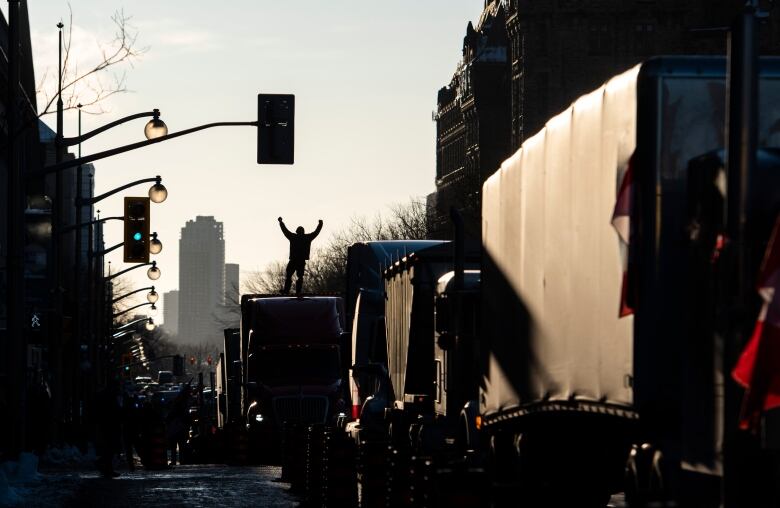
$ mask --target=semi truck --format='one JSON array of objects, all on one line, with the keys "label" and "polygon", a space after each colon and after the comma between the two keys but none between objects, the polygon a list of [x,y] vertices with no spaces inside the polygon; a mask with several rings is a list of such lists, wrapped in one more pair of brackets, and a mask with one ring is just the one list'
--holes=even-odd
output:
[{"label": "semi truck", "polygon": [[[651,59],[617,76],[552,119],[485,181],[482,191],[482,294],[480,420],[499,500],[543,498],[572,506],[603,506],[611,493],[625,489],[627,498],[673,502],[683,506],[718,506],[723,472],[724,394],[730,367],[724,367],[724,316],[721,295],[728,281],[728,244],[722,219],[727,194],[723,155],[726,95],[726,59],[705,57],[665,57]],[[780,110],[780,59],[762,58],[759,65],[758,165],[749,177],[746,250],[756,269],[780,204],[780,168],[777,157]],[[757,316],[757,305],[742,311]]]},{"label": "semi truck", "polygon": [[[351,410],[348,431],[357,441],[362,431],[382,431],[383,410],[388,400],[389,381],[387,377],[387,348],[385,328],[385,299],[383,274],[386,268],[409,254],[446,243],[440,240],[386,240],[355,243],[348,248],[346,271],[346,291],[345,295],[348,331],[351,336],[351,370],[349,378],[351,401]],[[366,418],[361,418],[364,403],[370,396],[373,400],[366,408]]]},{"label": "semi truck", "polygon": [[[389,491],[391,505],[403,505],[411,499],[411,469],[422,464],[422,457],[448,440],[445,435],[457,425],[447,426],[442,418],[437,418],[436,409],[443,410],[445,374],[451,379],[455,376],[463,376],[463,372],[446,369],[445,365],[437,362],[436,351],[450,348],[443,341],[436,347],[435,304],[438,290],[442,284],[446,287],[445,275],[453,270],[454,255],[452,242],[441,242],[406,254],[383,270],[383,317],[386,363],[378,366],[377,390],[362,406],[360,425],[362,432],[358,437],[357,471],[360,485],[362,506],[371,506],[382,501]],[[468,250],[463,266],[468,269],[470,283],[479,264],[478,248]],[[412,464],[412,455],[420,459],[416,466]],[[443,292],[451,293],[451,287]]]},{"label": "semi truck", "polygon": [[348,411],[342,356],[345,321],[343,301],[340,297],[330,296],[289,297],[274,295],[242,295],[240,339],[243,382],[243,417],[249,436],[249,447],[255,457],[261,460],[279,460],[281,448],[285,427],[313,424],[335,424],[335,419]]}]

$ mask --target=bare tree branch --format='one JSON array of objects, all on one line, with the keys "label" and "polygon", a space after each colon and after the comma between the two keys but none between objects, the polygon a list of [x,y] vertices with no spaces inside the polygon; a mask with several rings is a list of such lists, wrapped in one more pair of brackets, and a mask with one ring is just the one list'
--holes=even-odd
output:
[{"label": "bare tree branch", "polygon": [[[69,21],[63,42],[63,71],[61,84],[63,93],[63,110],[75,109],[78,104],[82,104],[82,112],[89,114],[101,114],[107,111],[102,106],[106,99],[118,93],[127,92],[125,72],[113,75],[113,82],[107,84],[103,74],[123,63],[132,67],[134,60],[144,54],[149,48],[137,46],[138,33],[130,23],[131,17],[125,15],[123,10],[117,11],[110,17],[116,28],[113,41],[98,44],[98,50],[101,56],[99,61],[88,66],[86,71],[80,72],[78,64],[72,64],[73,11],[69,4]],[[54,107],[57,97],[57,89],[51,92],[46,88],[51,82],[49,69],[45,70],[36,90],[44,106],[39,111],[39,117],[56,112]]]}]

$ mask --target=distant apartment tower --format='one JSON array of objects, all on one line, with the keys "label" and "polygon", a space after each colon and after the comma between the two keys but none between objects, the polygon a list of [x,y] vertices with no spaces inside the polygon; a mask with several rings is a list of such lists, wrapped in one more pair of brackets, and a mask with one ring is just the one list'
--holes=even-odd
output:
[{"label": "distant apartment tower", "polygon": [[239,264],[227,263],[225,266],[225,305],[229,306],[235,303],[239,303],[240,288],[239,273]]},{"label": "distant apartment tower", "polygon": [[164,329],[169,335],[173,336],[178,334],[179,318],[179,290],[173,290],[168,292],[163,293],[163,325]]},{"label": "distant apartment tower", "polygon": [[197,216],[195,220],[189,220],[181,230],[179,261],[179,298],[178,337],[180,342],[198,344],[203,342],[220,343],[224,339],[217,318],[221,314],[225,293],[225,246],[222,223],[216,221],[213,216]]}]

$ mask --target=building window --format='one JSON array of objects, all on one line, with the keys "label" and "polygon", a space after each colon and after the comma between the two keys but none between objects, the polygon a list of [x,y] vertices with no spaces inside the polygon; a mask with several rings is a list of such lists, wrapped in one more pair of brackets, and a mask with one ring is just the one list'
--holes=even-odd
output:
[{"label": "building window", "polygon": [[596,21],[589,24],[588,45],[588,53],[595,56],[602,55],[611,55],[613,46],[610,28],[608,22],[604,21]]},{"label": "building window", "polygon": [[636,23],[634,29],[634,53],[637,55],[652,55],[655,51],[655,40],[656,34],[655,25],[652,23]]}]

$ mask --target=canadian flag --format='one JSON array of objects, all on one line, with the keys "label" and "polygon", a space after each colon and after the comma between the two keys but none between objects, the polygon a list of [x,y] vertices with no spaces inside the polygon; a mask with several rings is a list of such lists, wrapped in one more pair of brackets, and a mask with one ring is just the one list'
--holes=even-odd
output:
[{"label": "canadian flag", "polygon": [[621,256],[623,271],[619,316],[623,317],[634,313],[633,305],[629,300],[629,248],[633,202],[634,186],[633,155],[632,155],[623,173],[614,208],[611,223],[617,233],[620,244]]},{"label": "canadian flag", "polygon": [[740,415],[739,426],[743,429],[757,429],[762,411],[780,406],[780,294],[780,216],[778,216],[765,253],[758,280],[758,292],[764,302],[752,335],[732,372],[732,378],[746,389]]}]

